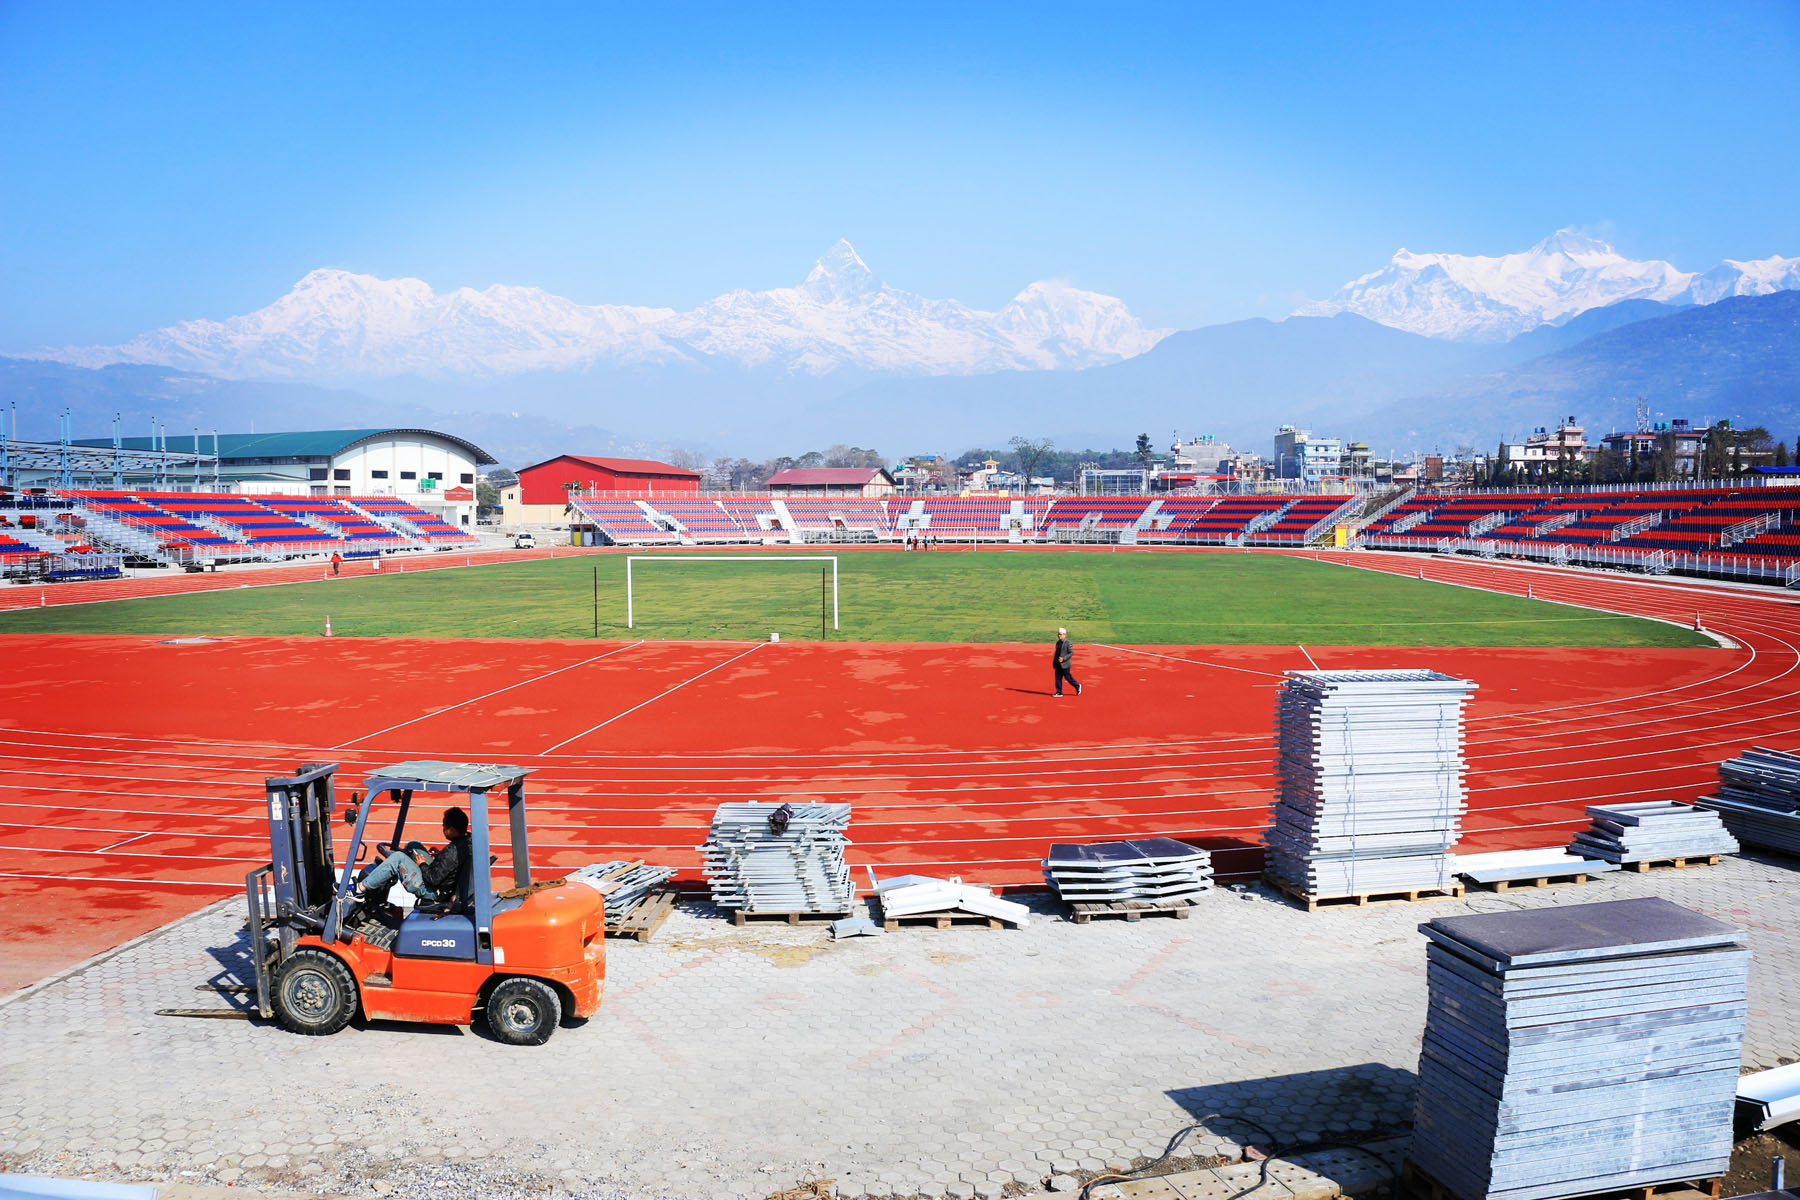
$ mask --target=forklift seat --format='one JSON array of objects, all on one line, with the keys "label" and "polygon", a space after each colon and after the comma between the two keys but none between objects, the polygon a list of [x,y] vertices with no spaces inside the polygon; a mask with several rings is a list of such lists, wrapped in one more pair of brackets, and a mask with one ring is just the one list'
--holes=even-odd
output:
[{"label": "forklift seat", "polygon": [[407,914],[402,922],[395,951],[397,955],[466,960],[474,960],[476,953],[476,941],[473,917],[461,914],[431,915],[415,910]]}]

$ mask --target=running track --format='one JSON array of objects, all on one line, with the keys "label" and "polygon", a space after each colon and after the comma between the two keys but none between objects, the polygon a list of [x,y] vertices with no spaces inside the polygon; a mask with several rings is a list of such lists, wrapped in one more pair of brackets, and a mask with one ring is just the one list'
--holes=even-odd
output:
[{"label": "running track", "polygon": [[[340,761],[346,792],[369,768],[416,757],[514,761],[529,766],[535,865],[554,868],[619,856],[668,862],[693,879],[707,820],[720,799],[835,800],[854,803],[852,862],[1012,885],[1033,884],[1050,841],[1160,833],[1209,844],[1222,873],[1253,872],[1270,797],[1274,691],[1285,669],[1431,665],[1478,681],[1469,727],[1471,803],[1464,846],[1481,849],[1557,844],[1582,824],[1584,803],[1698,796],[1710,786],[1717,762],[1750,745],[1800,741],[1800,609],[1785,594],[1497,564],[1366,553],[1319,556],[1357,566],[1689,623],[1697,614],[1735,649],[1642,651],[1083,646],[1077,661],[1084,697],[1049,700],[1044,646],[236,639],[181,645],[135,637],[6,637],[0,740],[0,991],[10,990],[241,888],[244,872],[266,856],[260,782],[305,760]],[[235,586],[248,576],[184,576],[154,584]],[[312,567],[257,572],[256,583],[317,578]],[[462,565],[463,555],[440,555],[408,567]]]}]

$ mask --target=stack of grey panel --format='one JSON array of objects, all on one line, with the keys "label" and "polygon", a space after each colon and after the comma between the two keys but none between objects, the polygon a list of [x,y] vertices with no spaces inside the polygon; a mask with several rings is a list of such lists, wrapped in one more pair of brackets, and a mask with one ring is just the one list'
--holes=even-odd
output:
[{"label": "stack of grey panel", "polygon": [[1463,711],[1475,683],[1428,670],[1291,671],[1280,693],[1277,720],[1277,799],[1273,825],[1265,835],[1268,871],[1289,885],[1317,897],[1442,888],[1453,882],[1447,851],[1457,840],[1458,821],[1464,808]]},{"label": "stack of grey panel", "polygon": [[618,928],[647,897],[675,874],[674,868],[623,860],[591,864],[570,873],[566,879],[593,887],[605,896],[605,923],[608,928]]},{"label": "stack of grey panel", "polygon": [[1592,820],[1591,827],[1576,834],[1569,848],[1572,852],[1617,863],[1632,863],[1737,852],[1738,845],[1716,813],[1669,800],[1588,807],[1585,812]]},{"label": "stack of grey panel", "polygon": [[701,846],[703,871],[709,876],[713,902],[723,907],[766,912],[847,912],[857,893],[844,858],[852,806],[845,804],[766,804],[753,802],[721,804],[716,810],[706,842]]},{"label": "stack of grey panel", "polygon": [[1800,855],[1800,755],[1759,746],[1737,758],[1720,763],[1720,782],[1716,794],[1700,798],[1695,806],[1717,812],[1728,830],[1741,842]]},{"label": "stack of grey panel", "polygon": [[1089,844],[1053,844],[1043,865],[1046,881],[1068,903],[1116,903],[1132,901],[1172,902],[1199,896],[1214,886],[1210,852],[1166,837],[1135,840]]},{"label": "stack of grey panel", "polygon": [[1749,953],[1739,930],[1662,899],[1651,898],[1442,918],[1420,927],[1427,936],[1429,1008],[1420,1061],[1412,1160],[1452,1194],[1496,1200],[1543,1200],[1722,1175],[1730,1164],[1733,1108],[1746,1012]]}]

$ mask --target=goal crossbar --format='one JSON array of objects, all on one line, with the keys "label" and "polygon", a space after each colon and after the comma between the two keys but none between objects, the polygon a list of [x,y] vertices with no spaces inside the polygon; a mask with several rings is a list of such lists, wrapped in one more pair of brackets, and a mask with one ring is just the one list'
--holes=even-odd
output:
[{"label": "goal crossbar", "polygon": [[634,587],[634,565],[639,562],[653,562],[662,564],[695,565],[729,562],[771,563],[776,562],[805,562],[817,564],[829,563],[831,570],[831,607],[832,629],[839,630],[839,560],[837,555],[790,555],[722,554],[715,555],[666,554],[662,555],[630,555],[626,557],[627,627],[635,629]]}]

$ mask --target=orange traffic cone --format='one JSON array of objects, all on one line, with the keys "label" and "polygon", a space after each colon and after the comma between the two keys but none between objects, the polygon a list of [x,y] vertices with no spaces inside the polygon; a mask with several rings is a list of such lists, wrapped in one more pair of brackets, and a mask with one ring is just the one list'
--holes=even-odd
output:
[{"label": "orange traffic cone", "polygon": [[39,607],[43,607],[46,606],[46,598],[44,593],[40,592]]},{"label": "orange traffic cone", "polygon": [[325,616],[323,636],[329,637],[333,636],[333,632],[329,615]]}]

